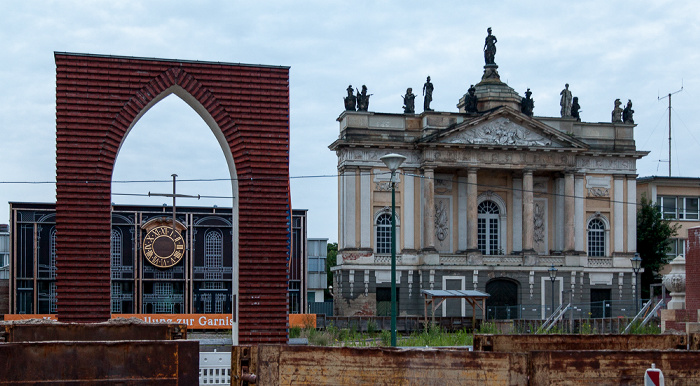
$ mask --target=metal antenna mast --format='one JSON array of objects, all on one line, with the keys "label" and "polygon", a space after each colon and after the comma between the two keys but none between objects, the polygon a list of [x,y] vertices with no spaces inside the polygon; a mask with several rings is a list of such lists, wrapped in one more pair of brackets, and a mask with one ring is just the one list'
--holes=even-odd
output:
[{"label": "metal antenna mast", "polygon": [[176,230],[176,197],[195,198],[200,199],[200,195],[193,196],[193,195],[176,194],[176,180],[177,174],[172,174],[173,180],[173,193],[171,194],[157,193],[153,193],[149,192],[148,195],[149,197],[154,196],[172,197],[173,201],[172,222],[172,227],[174,233]]},{"label": "metal antenna mast", "polygon": [[683,82],[681,89],[671,93],[664,97],[656,97],[659,101],[667,97],[668,99],[668,132],[669,138],[668,136],[669,145],[668,174],[671,178],[672,155],[671,142],[671,114],[672,104],[671,106],[672,95],[676,94],[683,91]]}]

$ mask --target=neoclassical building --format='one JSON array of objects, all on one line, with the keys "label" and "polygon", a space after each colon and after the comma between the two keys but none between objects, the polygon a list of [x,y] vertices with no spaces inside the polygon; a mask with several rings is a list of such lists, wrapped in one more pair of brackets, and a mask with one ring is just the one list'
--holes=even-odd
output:
[{"label": "neoclassical building", "polygon": [[[474,86],[478,112],[468,112],[468,93],[458,101],[458,112],[430,112],[395,114],[346,110],[339,117],[339,138],[329,146],[338,155],[339,248],[338,265],[333,269],[336,315],[388,315],[390,294],[391,210],[390,174],[379,157],[393,152],[406,156],[396,188],[397,284],[399,315],[423,315],[422,289],[475,289],[489,293],[487,318],[543,318],[550,314],[553,294],[555,307],[572,299],[577,315],[593,317],[631,315],[636,288],[630,261],[636,250],[636,161],[648,153],[635,150],[634,124],[581,122],[571,117],[541,117],[522,112],[523,98],[499,79],[494,65],[487,65],[481,82]],[[470,316],[471,310],[462,300],[449,300],[438,309],[436,316]],[[548,274],[552,266],[558,271],[553,282]]]}]

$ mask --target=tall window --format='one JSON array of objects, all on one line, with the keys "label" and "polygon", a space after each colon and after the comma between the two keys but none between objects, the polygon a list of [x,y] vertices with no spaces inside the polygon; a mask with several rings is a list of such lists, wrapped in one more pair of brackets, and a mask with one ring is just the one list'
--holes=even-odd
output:
[{"label": "tall window", "polygon": [[56,231],[55,227],[51,230],[50,237],[50,255],[49,272],[50,278],[56,278]]},{"label": "tall window", "polygon": [[209,230],[205,236],[205,279],[214,280],[221,280],[223,276],[221,269],[223,266],[223,236],[218,230]]},{"label": "tall window", "polygon": [[664,219],[691,220],[696,220],[700,219],[700,198],[695,197],[657,196],[657,201]]},{"label": "tall window", "polygon": [[504,253],[499,248],[500,243],[499,214],[499,208],[495,202],[488,200],[479,203],[477,210],[477,246],[483,255],[495,255]]},{"label": "tall window", "polygon": [[387,213],[383,213],[377,218],[376,235],[376,253],[381,254],[387,254],[391,253],[391,214]]},{"label": "tall window", "polygon": [[605,224],[601,219],[595,218],[589,222],[588,227],[588,256],[596,257],[600,257],[605,256],[606,245],[605,240]]},{"label": "tall window", "polygon": [[119,269],[122,265],[122,236],[120,231],[114,228],[111,233],[111,256],[112,278],[120,278]]}]

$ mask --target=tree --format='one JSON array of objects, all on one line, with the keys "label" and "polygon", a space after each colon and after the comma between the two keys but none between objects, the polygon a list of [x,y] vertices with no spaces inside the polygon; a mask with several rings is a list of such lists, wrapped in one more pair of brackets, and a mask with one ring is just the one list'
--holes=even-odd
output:
[{"label": "tree", "polygon": [[642,260],[641,266],[644,270],[641,276],[641,298],[650,298],[649,288],[649,284],[661,282],[661,277],[659,272],[663,266],[669,262],[669,257],[665,254],[670,250],[671,237],[677,235],[679,224],[671,225],[670,221],[663,218],[659,207],[646,198],[646,195],[642,194],[637,215],[637,249]]},{"label": "tree", "polygon": [[[333,275],[330,269],[335,266],[337,263],[338,243],[327,243],[327,249],[326,266],[325,268],[327,276],[327,288],[331,287],[333,284]],[[331,298],[330,294],[328,289],[327,289],[325,291],[326,298]]]}]

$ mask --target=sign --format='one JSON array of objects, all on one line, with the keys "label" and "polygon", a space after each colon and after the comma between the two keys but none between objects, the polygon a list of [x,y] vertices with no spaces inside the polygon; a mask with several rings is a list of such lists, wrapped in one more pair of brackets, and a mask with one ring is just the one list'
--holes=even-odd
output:
[{"label": "sign", "polygon": [[[188,329],[207,329],[230,330],[233,325],[233,318],[231,314],[112,314],[112,319],[117,318],[137,318],[149,323],[156,324],[161,323],[186,324]],[[56,314],[5,314],[3,319],[7,321],[18,320],[40,319],[57,320]]]},{"label": "sign", "polygon": [[660,370],[656,368],[654,363],[652,363],[650,368],[646,370],[644,378],[644,386],[664,386],[665,383],[663,374]]}]

